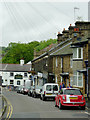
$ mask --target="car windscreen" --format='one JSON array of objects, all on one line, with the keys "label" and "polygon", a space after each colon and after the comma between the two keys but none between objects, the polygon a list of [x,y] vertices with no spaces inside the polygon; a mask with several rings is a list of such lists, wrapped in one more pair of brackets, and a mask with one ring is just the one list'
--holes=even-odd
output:
[{"label": "car windscreen", "polygon": [[51,91],[51,85],[47,85],[46,88],[47,91]]},{"label": "car windscreen", "polygon": [[30,87],[29,86],[25,86],[25,89],[29,89]]},{"label": "car windscreen", "polygon": [[82,95],[80,90],[72,89],[66,89],[65,91],[64,89],[64,94],[69,95]]},{"label": "car windscreen", "polygon": [[58,86],[57,85],[53,85],[53,91],[58,91]]},{"label": "car windscreen", "polygon": [[42,86],[36,86],[36,89],[42,89]]}]

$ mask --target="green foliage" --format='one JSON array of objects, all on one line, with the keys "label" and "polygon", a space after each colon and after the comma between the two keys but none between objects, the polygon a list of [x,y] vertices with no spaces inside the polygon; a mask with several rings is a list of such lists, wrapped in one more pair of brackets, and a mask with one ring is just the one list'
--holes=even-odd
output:
[{"label": "green foliage", "polygon": [[23,43],[12,43],[12,42],[7,46],[9,47],[4,48],[6,47],[3,47],[2,54],[4,54],[3,58],[2,59],[2,63],[12,63],[19,64],[20,59],[23,58],[24,58],[25,62],[26,63],[32,60],[34,56],[34,49],[37,51],[39,51],[51,44],[54,43],[56,43],[56,39],[50,39],[50,40],[38,42],[36,41],[31,42],[27,44]]},{"label": "green foliage", "polygon": [[25,62],[26,63],[31,60],[33,59],[34,52],[34,48],[38,45],[39,45],[39,42],[35,41],[27,44],[17,43],[10,43],[8,47],[9,50],[8,51],[2,59],[2,63],[15,63],[19,64],[20,59],[23,58],[24,58]]},{"label": "green foliage", "polygon": [[35,49],[37,52],[43,49],[53,43],[54,44],[58,41],[55,39],[50,39],[46,41],[45,40],[40,42],[40,43]]}]

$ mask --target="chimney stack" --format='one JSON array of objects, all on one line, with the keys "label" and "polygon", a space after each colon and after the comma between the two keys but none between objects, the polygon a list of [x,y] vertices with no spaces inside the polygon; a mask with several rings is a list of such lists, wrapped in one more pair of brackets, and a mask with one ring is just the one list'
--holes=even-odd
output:
[{"label": "chimney stack", "polygon": [[57,38],[57,43],[58,45],[61,41],[62,43],[62,35],[59,31],[58,33]]},{"label": "chimney stack", "polygon": [[24,61],[23,57],[20,61],[20,65],[23,66],[24,65]]}]

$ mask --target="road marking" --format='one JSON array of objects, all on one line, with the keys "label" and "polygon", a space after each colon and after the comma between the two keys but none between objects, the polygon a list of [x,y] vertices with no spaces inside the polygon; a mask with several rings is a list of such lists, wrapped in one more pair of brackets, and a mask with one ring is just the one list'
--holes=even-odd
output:
[{"label": "road marking", "polygon": [[90,115],[90,113],[86,112],[83,113],[85,113],[89,115]]},{"label": "road marking", "polygon": [[11,104],[8,99],[4,96],[5,100],[6,99],[8,106],[8,112],[6,117],[5,120],[9,120],[11,117],[13,110],[13,108]]},{"label": "road marking", "polygon": [[10,103],[11,107],[11,112],[9,116],[9,120],[10,119],[13,111],[13,108],[11,104]]}]

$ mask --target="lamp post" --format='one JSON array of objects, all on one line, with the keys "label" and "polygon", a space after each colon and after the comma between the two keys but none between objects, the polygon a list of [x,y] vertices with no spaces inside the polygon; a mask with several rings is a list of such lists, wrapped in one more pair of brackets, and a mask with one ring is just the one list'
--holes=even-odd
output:
[{"label": "lamp post", "polygon": [[88,90],[89,92],[88,88],[89,90],[88,85],[88,60],[85,60],[86,69],[87,73],[87,99],[88,97]]}]

